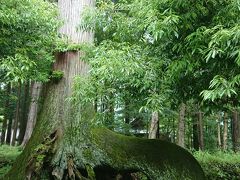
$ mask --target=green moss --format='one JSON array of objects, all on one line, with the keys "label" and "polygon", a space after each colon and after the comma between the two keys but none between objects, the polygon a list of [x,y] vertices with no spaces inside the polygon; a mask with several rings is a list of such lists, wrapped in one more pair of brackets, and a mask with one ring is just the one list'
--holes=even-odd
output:
[{"label": "green moss", "polygon": [[148,175],[151,179],[155,179],[165,175],[163,174],[171,170],[172,176],[173,178],[173,171],[176,177],[182,177],[187,178],[187,176],[192,179],[204,179],[204,174],[199,163],[195,159],[189,152],[182,148],[174,144],[159,140],[150,140],[132,137],[122,136],[124,135],[117,134],[106,129],[94,129],[92,132],[95,142],[99,148],[106,152],[106,154],[110,159],[111,164],[108,165],[116,169],[130,169],[143,172]]},{"label": "green moss", "polygon": [[54,81],[56,83],[60,81],[63,77],[64,75],[63,71],[52,71],[50,77],[49,75],[50,80]]},{"label": "green moss", "polygon": [[87,171],[88,177],[90,180],[92,180],[96,179],[94,169],[93,171],[93,167],[91,167],[91,166],[87,164],[86,166],[85,166]]}]

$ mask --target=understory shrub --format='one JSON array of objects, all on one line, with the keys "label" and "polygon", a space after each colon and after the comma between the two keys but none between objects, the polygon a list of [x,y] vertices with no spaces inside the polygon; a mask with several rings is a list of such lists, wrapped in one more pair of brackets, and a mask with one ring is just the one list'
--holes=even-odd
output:
[{"label": "understory shrub", "polygon": [[18,147],[13,147],[5,145],[1,145],[0,148],[0,178],[4,176],[8,171],[10,169],[16,158],[21,152],[21,149]]},{"label": "understory shrub", "polygon": [[219,151],[214,153],[204,152],[198,151],[200,152],[195,152],[194,155],[201,165],[204,171],[207,178],[207,179],[212,180],[239,180],[240,178],[240,153],[228,152],[227,153]]}]

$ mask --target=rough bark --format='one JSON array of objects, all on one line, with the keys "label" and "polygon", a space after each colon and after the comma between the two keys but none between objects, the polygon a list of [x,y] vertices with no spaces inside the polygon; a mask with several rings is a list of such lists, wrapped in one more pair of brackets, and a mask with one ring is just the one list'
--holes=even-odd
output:
[{"label": "rough bark", "polygon": [[222,147],[221,134],[220,120],[220,118],[217,122],[217,142],[218,148],[221,148]]},{"label": "rough bark", "polygon": [[40,96],[40,95],[42,88],[42,83],[40,82],[34,82],[31,88],[31,101],[30,103],[28,115],[26,129],[22,143],[22,147],[23,145],[24,147],[29,140],[31,136],[36,123],[37,116],[38,112],[38,104]]},{"label": "rough bark", "polygon": [[18,100],[17,98],[16,110],[14,119],[13,130],[12,140],[11,145],[14,146],[15,146],[17,138],[18,124],[19,124],[20,112],[21,96],[21,84],[20,82],[18,88],[17,92],[17,96]]},{"label": "rough bark", "polygon": [[25,83],[25,84],[23,88],[23,94],[21,98],[22,98],[21,108],[22,110],[21,109],[20,123],[19,132],[18,143],[21,144],[23,140],[26,129],[27,122],[28,116],[27,118],[28,113],[29,99],[29,82]]},{"label": "rough bark", "polygon": [[159,116],[157,111],[153,111],[155,112],[152,112],[152,115],[150,125],[148,138],[151,139],[155,139],[159,138]]},{"label": "rough bark", "polygon": [[[142,139],[120,135],[106,129],[97,128],[91,123],[94,116],[94,109],[92,105],[85,104],[85,106],[68,100],[72,93],[73,78],[78,75],[86,78],[89,67],[85,62],[78,60],[82,57],[82,52],[73,51],[57,54],[57,59],[54,65],[54,69],[64,71],[64,77],[57,83],[52,82],[48,84],[48,89],[45,100],[32,136],[26,146],[23,152],[19,157],[11,170],[5,178],[5,180],[24,179],[99,179],[112,176],[113,180],[119,173],[124,174],[126,178],[128,173],[141,171],[151,180],[157,179],[174,174],[180,178],[190,177],[190,179],[204,179],[204,174],[199,164],[189,152],[180,147],[170,143],[158,140],[152,140]],[[76,43],[92,41],[93,37],[91,33],[86,36],[86,33],[76,32],[75,28],[78,24],[80,18],[79,15],[85,5],[93,5],[92,1],[84,0],[59,0],[60,16],[66,23],[60,31],[69,37],[71,41]],[[80,33],[80,35],[73,35],[76,33]]]},{"label": "rough bark", "polygon": [[240,151],[240,127],[239,114],[237,109],[236,108],[233,112],[232,127],[232,136],[233,146],[233,150],[236,152]]},{"label": "rough bark", "polygon": [[7,84],[6,89],[6,95],[5,97],[6,99],[4,107],[4,118],[2,126],[1,139],[1,140],[2,145],[5,141],[7,126],[7,122],[9,119],[9,97],[11,89],[11,85],[9,84]]},{"label": "rough bark", "polygon": [[13,111],[12,109],[9,115],[8,125],[7,129],[7,133],[6,144],[10,145],[12,136],[12,129],[13,115]]},{"label": "rough bark", "polygon": [[226,112],[224,114],[224,120],[223,135],[223,147],[222,145],[223,150],[227,150],[227,146],[228,134],[228,116]]},{"label": "rough bark", "polygon": [[204,150],[204,143],[203,128],[203,114],[200,110],[198,114],[198,118],[199,132],[199,148],[202,150]]},{"label": "rough bark", "polygon": [[181,103],[180,108],[179,117],[178,126],[178,130],[177,143],[179,146],[184,147],[185,143],[185,117],[186,105],[183,103]]},{"label": "rough bark", "polygon": [[192,129],[193,133],[193,148],[198,151],[199,149],[199,140],[198,136],[199,138],[199,133],[198,128],[199,130],[198,121],[198,113],[194,113],[193,121],[192,125],[193,123],[193,128],[192,126],[193,130]]}]

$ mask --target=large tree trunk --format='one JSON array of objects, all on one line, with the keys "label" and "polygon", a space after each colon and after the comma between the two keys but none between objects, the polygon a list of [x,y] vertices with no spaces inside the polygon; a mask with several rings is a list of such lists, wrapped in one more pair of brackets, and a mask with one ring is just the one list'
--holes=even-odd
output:
[{"label": "large tree trunk", "polygon": [[159,115],[157,111],[153,111],[155,112],[152,112],[152,115],[150,125],[148,138],[151,139],[155,139],[159,138]]},{"label": "large tree trunk", "polygon": [[232,138],[233,146],[233,150],[236,152],[240,151],[240,125],[239,114],[237,109],[236,108],[233,112],[232,127]]},{"label": "large tree trunk", "polygon": [[25,146],[26,144],[29,140],[32,134],[34,127],[36,123],[37,116],[38,110],[38,104],[42,87],[42,83],[38,82],[34,82],[31,88],[31,100],[28,115],[26,129],[24,137],[22,142],[22,146]]},{"label": "large tree trunk", "polygon": [[9,115],[10,111],[9,113],[10,108],[9,105],[9,101],[11,89],[11,85],[9,84],[7,84],[6,89],[6,95],[5,97],[6,99],[4,107],[4,116],[2,128],[1,137],[1,143],[3,144],[5,141],[7,126],[7,122],[9,119]]},{"label": "large tree trunk", "polygon": [[184,147],[185,143],[185,117],[186,105],[183,103],[181,103],[180,108],[179,117],[178,126],[178,130],[177,143],[179,146]]},{"label": "large tree trunk", "polygon": [[[48,89],[44,103],[33,133],[23,152],[5,178],[13,180],[17,179],[90,179],[113,179],[120,173],[124,174],[128,173],[140,171],[146,174],[152,180],[158,179],[164,175],[177,177],[181,178],[190,177],[190,179],[204,179],[204,174],[200,166],[190,153],[180,147],[170,143],[158,140],[151,140],[128,137],[114,133],[106,129],[96,128],[91,123],[94,116],[94,109],[92,105],[82,105],[68,100],[72,93],[73,78],[78,75],[86,78],[89,67],[85,62],[79,60],[84,53],[74,51],[58,54],[54,67],[55,70],[60,70],[64,72],[64,77],[57,83],[52,82],[48,84]],[[85,6],[93,6],[92,0],[59,0],[58,4],[60,11],[60,17],[66,22],[60,32],[66,34],[73,43],[88,42],[92,42],[93,38],[92,33],[84,33],[80,31],[76,32],[76,27],[81,19],[80,15],[82,10]]]}]

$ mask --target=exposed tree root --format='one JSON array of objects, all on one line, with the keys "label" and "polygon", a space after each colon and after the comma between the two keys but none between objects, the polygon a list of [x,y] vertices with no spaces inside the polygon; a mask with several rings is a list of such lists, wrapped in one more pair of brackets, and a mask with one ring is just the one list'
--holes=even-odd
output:
[{"label": "exposed tree root", "polygon": [[26,169],[26,178],[29,180],[33,179],[33,177],[38,177],[40,174],[41,170],[46,162],[49,161],[50,163],[50,159],[49,159],[54,153],[54,149],[53,151],[54,145],[58,137],[60,131],[56,130],[54,132],[44,139],[44,141],[35,148],[34,153],[30,156]]},{"label": "exposed tree root", "polygon": [[[81,144],[82,140],[80,140],[79,135],[73,134],[79,138],[75,144],[67,144],[68,139],[58,136],[63,136],[59,129],[44,139],[42,143],[36,146],[32,150],[32,154],[30,151],[26,151],[19,157],[18,161],[8,175],[4,180],[19,180],[29,179],[30,180],[36,179],[75,180],[135,180],[140,179],[138,174],[142,172],[142,176],[149,180],[165,179],[180,179],[203,180],[205,179],[204,174],[200,166],[190,153],[180,147],[170,143],[158,140],[150,140],[124,136],[105,129],[92,129],[89,133],[89,137],[86,137],[87,144]],[[65,143],[59,143],[58,140],[61,142],[65,139]],[[28,157],[29,153],[33,155]],[[24,167],[21,169],[18,167]]]}]

